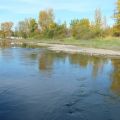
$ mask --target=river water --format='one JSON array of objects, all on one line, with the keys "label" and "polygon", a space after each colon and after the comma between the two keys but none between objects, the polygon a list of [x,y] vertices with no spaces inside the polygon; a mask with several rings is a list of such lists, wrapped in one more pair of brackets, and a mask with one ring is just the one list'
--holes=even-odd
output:
[{"label": "river water", "polygon": [[87,56],[83,55],[73,54],[57,53],[49,51],[44,48],[6,48],[4,49],[0,49],[0,120],[120,120],[120,59],[114,59],[99,57]]}]

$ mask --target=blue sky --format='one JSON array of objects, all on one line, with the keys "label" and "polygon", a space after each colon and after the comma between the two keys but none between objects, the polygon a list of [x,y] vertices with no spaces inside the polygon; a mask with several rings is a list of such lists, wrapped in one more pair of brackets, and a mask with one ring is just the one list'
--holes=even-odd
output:
[{"label": "blue sky", "polygon": [[60,23],[64,21],[70,22],[71,19],[78,18],[88,18],[92,20],[93,20],[94,16],[94,12],[96,8],[101,8],[103,15],[107,17],[108,23],[111,25],[113,22],[112,18],[113,12],[115,8],[115,4],[116,0],[0,0],[0,22],[7,21],[12,21],[16,23],[21,20],[32,17],[37,19],[40,10],[49,8],[53,8],[55,15],[56,21]]}]

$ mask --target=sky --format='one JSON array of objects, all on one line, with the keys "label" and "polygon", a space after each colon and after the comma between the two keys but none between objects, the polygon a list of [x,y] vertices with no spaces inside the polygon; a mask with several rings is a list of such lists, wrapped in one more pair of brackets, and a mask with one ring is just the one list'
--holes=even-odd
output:
[{"label": "sky", "polygon": [[0,0],[0,23],[4,21],[13,21],[14,23],[18,23],[17,22],[25,19],[26,18],[36,18],[34,19],[38,20],[39,11],[43,9],[51,8],[54,10],[55,18],[56,22],[61,23],[65,21],[68,23],[73,19],[89,18],[92,21],[94,18],[94,13],[96,8],[100,8],[102,12],[103,16],[106,16],[108,21],[108,24],[111,25],[114,23],[112,16],[115,8],[115,4],[116,0]]}]

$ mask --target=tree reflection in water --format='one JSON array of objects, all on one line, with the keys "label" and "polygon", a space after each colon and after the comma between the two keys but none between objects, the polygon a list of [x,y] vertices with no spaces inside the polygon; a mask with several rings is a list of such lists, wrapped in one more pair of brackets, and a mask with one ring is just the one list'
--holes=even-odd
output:
[{"label": "tree reflection in water", "polygon": [[[89,56],[85,55],[73,54],[59,53],[47,51],[43,51],[40,56],[39,59],[39,70],[42,71],[49,71],[47,70],[52,71],[50,70],[54,69],[54,65],[56,61],[61,61],[66,62],[67,59],[70,64],[79,66],[81,68],[85,68],[92,66],[91,77],[92,75],[93,79],[95,79],[99,76],[97,75],[104,74],[103,72],[104,72],[103,70],[105,66],[108,62],[109,61],[111,60],[106,58],[101,57]],[[120,94],[120,60],[118,59],[112,59],[111,61],[113,62],[109,63],[114,69],[114,71],[110,71],[109,75],[109,77],[111,73],[112,75],[111,80],[112,78],[111,90],[117,93],[118,94]]]},{"label": "tree reflection in water", "polygon": [[119,59],[115,59],[113,60],[112,61],[112,62],[114,70],[112,74],[112,83],[111,87],[112,91],[116,92],[119,96],[120,94],[120,60]]},{"label": "tree reflection in water", "polygon": [[45,52],[41,53],[39,60],[39,69],[42,70],[50,70],[51,69],[52,71],[53,66],[55,61],[61,60],[65,61],[66,55],[64,53],[60,54],[53,52],[47,51],[43,51]]},{"label": "tree reflection in water", "polygon": [[98,73],[98,72],[102,71],[104,64],[108,63],[107,62],[107,60],[103,58],[95,57],[87,56],[87,55],[71,54],[59,53],[47,51],[47,52],[44,51],[41,55],[39,59],[39,69],[42,70],[47,70],[51,68],[52,69],[55,62],[60,60],[61,62],[61,60],[65,62],[67,59],[68,57],[68,62],[73,65],[79,65],[79,67],[84,68],[85,68],[89,65],[92,65],[92,73],[95,79],[96,77]]}]

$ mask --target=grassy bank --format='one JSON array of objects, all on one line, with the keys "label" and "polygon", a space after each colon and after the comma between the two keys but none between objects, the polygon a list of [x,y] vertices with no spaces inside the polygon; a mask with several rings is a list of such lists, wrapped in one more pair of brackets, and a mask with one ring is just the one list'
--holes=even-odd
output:
[{"label": "grassy bank", "polygon": [[10,43],[13,42],[17,44],[22,43],[26,43],[30,44],[28,43],[31,42],[35,44],[40,43],[56,44],[61,44],[70,45],[74,45],[87,48],[100,48],[105,49],[116,50],[120,50],[120,38],[108,37],[110,38],[102,38],[87,40],[77,40],[73,38],[57,39],[38,39],[40,40],[36,39],[32,39],[16,40],[0,40],[0,46],[9,46]]},{"label": "grassy bank", "polygon": [[120,38],[113,38],[109,37],[111,38],[101,38],[89,40],[77,40],[72,38],[60,39],[45,39],[41,40],[43,39],[39,40],[35,39],[23,40],[25,42],[29,42],[40,43],[38,42],[44,43],[59,44],[74,45],[80,46],[80,47],[95,48],[109,49],[114,50],[120,50]]}]

